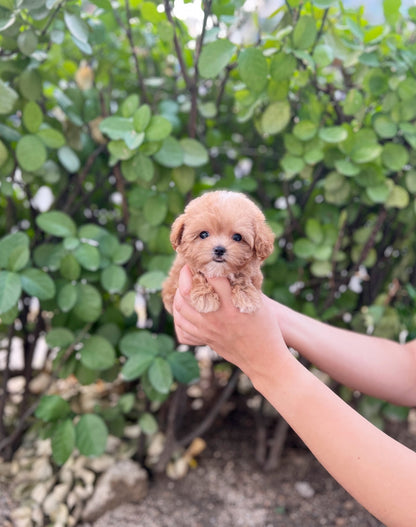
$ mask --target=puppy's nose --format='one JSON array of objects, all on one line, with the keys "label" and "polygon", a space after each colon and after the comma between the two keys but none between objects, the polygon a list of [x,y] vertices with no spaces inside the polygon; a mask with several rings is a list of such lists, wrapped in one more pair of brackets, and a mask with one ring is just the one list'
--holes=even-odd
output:
[{"label": "puppy's nose", "polygon": [[226,248],[222,246],[218,246],[214,247],[213,251],[215,255],[215,256],[220,257],[224,255],[226,251]]}]

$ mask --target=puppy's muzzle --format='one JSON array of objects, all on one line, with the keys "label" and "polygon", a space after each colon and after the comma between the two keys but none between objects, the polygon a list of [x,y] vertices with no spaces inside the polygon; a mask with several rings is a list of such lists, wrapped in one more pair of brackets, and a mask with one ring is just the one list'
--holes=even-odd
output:
[{"label": "puppy's muzzle", "polygon": [[224,256],[226,252],[226,248],[222,246],[215,246],[213,250],[213,259],[218,262],[222,262],[225,260]]}]

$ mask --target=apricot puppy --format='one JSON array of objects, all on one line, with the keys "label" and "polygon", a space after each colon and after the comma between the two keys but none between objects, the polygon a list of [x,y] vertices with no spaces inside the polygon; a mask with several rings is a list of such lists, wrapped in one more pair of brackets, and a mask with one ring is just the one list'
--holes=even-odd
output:
[{"label": "apricot puppy", "polygon": [[169,274],[162,287],[162,299],[167,310],[172,313],[173,299],[178,286],[179,272],[185,264],[189,266],[193,276],[193,280],[190,295],[191,302],[197,311],[202,312],[216,311],[220,304],[219,297],[206,278],[225,277],[230,281],[233,304],[242,312],[249,313],[255,311],[260,306],[261,288],[263,277],[260,269],[261,263],[273,252],[274,234],[266,223],[264,215],[256,205],[244,194],[228,191],[211,191],[191,201],[180,216],[174,222],[171,229],[170,241],[177,254]]}]

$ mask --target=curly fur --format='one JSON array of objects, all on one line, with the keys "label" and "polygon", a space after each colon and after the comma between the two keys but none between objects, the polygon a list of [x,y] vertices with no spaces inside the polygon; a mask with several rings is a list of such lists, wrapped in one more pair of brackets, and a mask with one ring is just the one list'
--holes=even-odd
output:
[{"label": "curly fur", "polygon": [[259,307],[261,286],[263,278],[260,268],[261,264],[273,251],[274,235],[266,223],[264,215],[252,201],[241,193],[226,191],[213,191],[205,194],[191,201],[172,225],[170,238],[171,243],[177,254],[167,279],[162,287],[162,296],[165,307],[172,314],[173,299],[178,285],[179,272],[186,263],[192,272],[193,280],[190,296],[192,305],[200,312],[216,311],[219,307],[219,297],[206,278],[225,277],[230,281],[234,305],[242,312],[253,312]]}]

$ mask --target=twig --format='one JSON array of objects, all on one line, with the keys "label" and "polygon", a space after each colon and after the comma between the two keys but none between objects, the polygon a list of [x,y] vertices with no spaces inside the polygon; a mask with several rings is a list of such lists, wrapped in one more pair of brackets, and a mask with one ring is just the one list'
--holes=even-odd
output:
[{"label": "twig", "polygon": [[2,386],[2,391],[0,399],[0,438],[4,438],[6,434],[4,420],[4,415],[6,400],[8,396],[8,388],[7,386],[10,375],[10,361],[12,341],[14,333],[14,324],[10,324],[7,337],[8,341],[6,351],[6,359],[5,368],[3,373]]},{"label": "twig", "polygon": [[[35,412],[40,400],[38,398],[32,405],[28,407],[20,418],[12,433],[0,441],[0,452],[1,452],[15,443],[21,436],[29,426],[27,422],[28,418],[35,413]],[[43,393],[47,393],[47,392],[53,383],[58,377],[59,372],[64,363],[74,351],[76,346],[84,337],[91,327],[91,322],[85,326],[76,339],[66,350],[59,362],[54,375],[51,375],[49,382],[45,388]]]},{"label": "twig", "polygon": [[[75,187],[71,193],[69,194],[68,199],[65,205],[62,209],[65,212],[69,212],[72,204],[75,200],[79,198],[79,194],[83,184],[93,164],[96,159],[105,149],[105,145],[101,145],[90,154],[86,162],[82,171],[78,173],[77,181]],[[66,191],[65,189],[64,193],[59,196],[56,201],[58,202],[65,195]]]},{"label": "twig", "polygon": [[271,471],[277,469],[280,463],[281,457],[289,429],[289,425],[288,424],[283,417],[279,416],[275,428],[274,435],[268,458],[266,463],[264,466],[264,471]]},{"label": "twig", "polygon": [[66,2],[68,0],[62,0],[57,6],[54,10],[45,26],[41,32],[40,37],[43,37],[46,33],[53,21],[57,15],[59,11],[63,6]]},{"label": "twig", "polygon": [[181,71],[187,88],[191,90],[192,83],[187,71],[186,65],[183,56],[182,51],[177,34],[176,29],[175,22],[173,19],[169,0],[164,0],[164,5],[166,16],[173,29],[173,35],[174,45],[176,53],[180,66]]},{"label": "twig", "polygon": [[148,102],[146,90],[143,77],[135,48],[131,25],[130,20],[131,16],[129,0],[125,0],[127,25],[126,25],[125,29],[132,53],[139,85],[141,91],[141,95],[143,102]]},{"label": "twig", "polygon": [[237,384],[241,371],[235,368],[226,386],[221,393],[216,402],[204,420],[191,432],[178,441],[178,445],[183,446],[188,445],[193,439],[202,435],[206,432],[213,423],[223,405],[229,398],[232,394]]},{"label": "twig", "polygon": [[121,202],[123,220],[126,227],[126,231],[129,224],[129,212],[126,194],[124,182],[119,163],[114,166],[114,173],[116,180],[116,187],[122,198],[122,204]]}]

